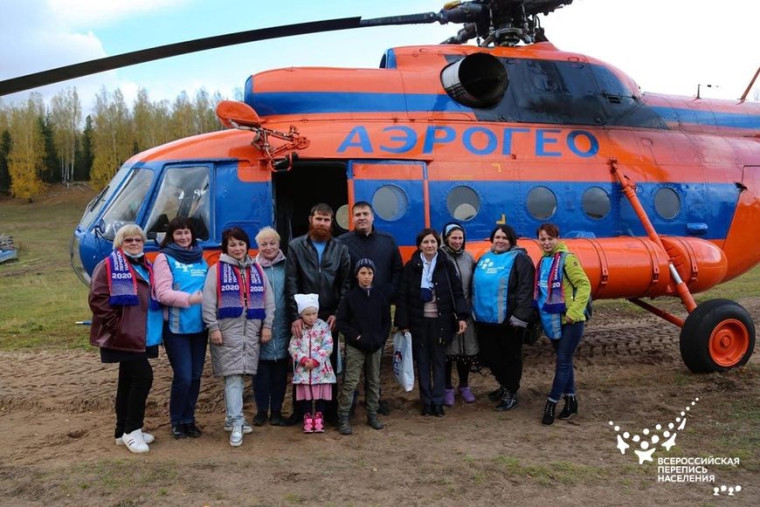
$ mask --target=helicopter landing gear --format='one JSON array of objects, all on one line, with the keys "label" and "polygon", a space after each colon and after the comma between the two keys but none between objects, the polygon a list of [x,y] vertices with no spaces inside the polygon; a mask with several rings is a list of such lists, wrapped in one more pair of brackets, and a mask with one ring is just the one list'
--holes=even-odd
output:
[{"label": "helicopter landing gear", "polygon": [[682,358],[687,367],[694,373],[705,373],[717,371],[724,371],[744,365],[750,358],[754,349],[756,336],[754,324],[748,312],[736,302],[725,299],[714,299],[701,304],[688,315],[680,334],[680,349]]}]

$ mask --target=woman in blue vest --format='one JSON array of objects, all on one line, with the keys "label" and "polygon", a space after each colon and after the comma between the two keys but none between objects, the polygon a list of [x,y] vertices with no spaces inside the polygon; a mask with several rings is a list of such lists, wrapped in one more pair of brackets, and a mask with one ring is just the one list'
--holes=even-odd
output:
[{"label": "woman in blue vest", "polygon": [[507,412],[517,406],[517,396],[522,374],[522,346],[525,330],[529,323],[535,319],[535,311],[532,304],[535,269],[531,260],[524,249],[517,247],[517,236],[509,225],[498,225],[489,236],[493,247],[478,260],[473,276],[472,303],[473,315],[480,344],[481,363],[489,366],[499,384],[498,388],[489,394],[490,399],[498,403],[494,409]]},{"label": "woman in blue vest", "polygon": [[197,244],[194,232],[188,219],[184,217],[176,217],[168,224],[168,230],[161,244],[161,250],[155,261],[156,296],[164,308],[164,346],[174,373],[171,389],[170,404],[171,431],[174,438],[198,437],[202,434],[195,421],[195,410],[199,394],[207,346],[207,332],[201,314],[202,292],[208,268],[201,247]]},{"label": "woman in blue vest", "polygon": [[559,419],[569,419],[578,412],[578,404],[575,392],[573,357],[583,334],[586,318],[586,308],[590,295],[590,282],[577,257],[568,250],[565,244],[559,241],[559,229],[556,225],[547,223],[540,226],[537,231],[538,240],[544,254],[537,267],[534,300],[539,312],[544,333],[549,337],[556,352],[556,365],[553,385],[545,405],[542,423],[548,426],[554,422],[556,405],[560,398],[564,396],[565,406],[559,415]]}]

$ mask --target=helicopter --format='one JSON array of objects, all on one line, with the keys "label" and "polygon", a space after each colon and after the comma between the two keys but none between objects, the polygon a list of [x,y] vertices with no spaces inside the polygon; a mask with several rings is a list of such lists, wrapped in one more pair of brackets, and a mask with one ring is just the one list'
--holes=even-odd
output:
[{"label": "helicopter", "polygon": [[[760,261],[760,244],[745,239],[760,218],[760,105],[745,100],[754,80],[737,102],[641,93],[634,80],[613,66],[585,55],[558,50],[549,40],[538,18],[570,5],[573,0],[474,0],[448,3],[438,12],[370,19],[346,18],[276,27],[168,45],[0,81],[0,95],[110,69],[221,46],[307,33],[410,23],[457,23],[463,27],[441,44],[387,49],[377,69],[287,68],[256,73],[245,82],[243,102],[221,101],[216,113],[227,130],[189,138],[147,150],[125,162],[108,185],[89,204],[71,239],[71,264],[85,284],[95,264],[110,253],[115,232],[125,223],[139,223],[153,241],[145,249],[154,254],[170,220],[177,215],[190,218],[209,262],[217,260],[222,230],[234,225],[254,236],[260,227],[272,225],[284,242],[306,232],[308,211],[315,202],[328,202],[336,211],[337,233],[351,229],[350,207],[361,200],[373,204],[376,227],[393,234],[405,260],[413,253],[418,230],[456,220],[463,224],[468,238],[486,238],[494,225],[507,222],[525,237],[547,220],[559,224],[568,247],[578,255],[591,282],[594,299],[624,298],[681,328],[680,349],[683,361],[692,372],[724,371],[746,364],[755,349],[755,325],[749,313],[735,301],[720,299],[696,304],[692,296],[745,273]],[[689,314],[683,319],[643,300],[677,296]],[[535,261],[542,256],[537,241],[523,237],[518,241]],[[487,241],[468,241],[468,249],[477,257],[489,248]]]}]

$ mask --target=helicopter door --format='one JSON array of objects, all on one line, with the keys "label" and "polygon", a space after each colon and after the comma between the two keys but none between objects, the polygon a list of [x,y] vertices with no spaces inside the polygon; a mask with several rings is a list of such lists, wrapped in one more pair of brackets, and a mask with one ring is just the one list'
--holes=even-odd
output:
[{"label": "helicopter door", "polygon": [[272,173],[274,204],[275,213],[274,218],[275,227],[281,237],[281,245],[287,245],[290,240],[308,232],[308,219],[312,206],[319,203],[328,203],[335,212],[334,228],[333,232],[336,237],[348,230],[348,217],[347,208],[348,198],[346,168],[345,163],[341,162],[306,161],[300,160],[295,162],[290,170]]},{"label": "helicopter door", "polygon": [[372,204],[375,216],[375,225],[378,229],[392,234],[400,246],[415,246],[416,235],[428,224],[425,186],[426,168],[425,162],[365,161],[351,161],[349,165],[349,190],[353,195],[350,204],[360,201],[366,201]]}]

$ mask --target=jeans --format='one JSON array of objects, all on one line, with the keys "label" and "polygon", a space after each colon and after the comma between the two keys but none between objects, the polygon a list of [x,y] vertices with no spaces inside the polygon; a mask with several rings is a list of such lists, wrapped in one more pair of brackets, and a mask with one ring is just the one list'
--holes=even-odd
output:
[{"label": "jeans", "polygon": [[445,377],[445,358],[446,344],[439,343],[437,319],[433,318],[424,318],[423,328],[412,331],[413,354],[418,368],[418,383],[421,401],[425,405],[439,405],[443,404]]},{"label": "jeans", "polygon": [[116,420],[115,437],[120,437],[125,433],[130,433],[135,430],[143,427],[146,401],[153,382],[153,374],[152,367],[147,358],[140,358],[120,362],[115,404]]},{"label": "jeans", "polygon": [[174,373],[171,387],[169,412],[172,425],[177,424],[187,424],[195,422],[195,410],[200,390],[201,379],[205,362],[207,345],[207,331],[190,334],[175,334],[171,332],[167,323],[164,323],[164,344],[166,352]]},{"label": "jeans", "polygon": [[551,391],[549,395],[549,401],[558,402],[562,395],[575,395],[575,389],[573,359],[575,351],[582,338],[585,322],[577,322],[572,324],[566,324],[562,326],[562,337],[558,340],[551,340],[557,354],[556,363],[555,375]]},{"label": "jeans", "polygon": [[258,366],[257,374],[254,378],[254,394],[258,412],[281,412],[287,384],[288,364],[288,357],[275,360],[260,360]]},{"label": "jeans", "polygon": [[226,418],[226,422],[233,426],[237,426],[241,425],[245,422],[243,412],[244,375],[230,375],[224,377],[225,383],[225,390]]},{"label": "jeans", "polygon": [[346,346],[345,376],[340,397],[338,411],[339,415],[348,415],[353,401],[354,394],[363,370],[365,377],[366,392],[365,390],[367,413],[377,413],[378,409],[380,393],[380,366],[383,349],[379,349],[374,352],[366,352],[351,346]]}]

